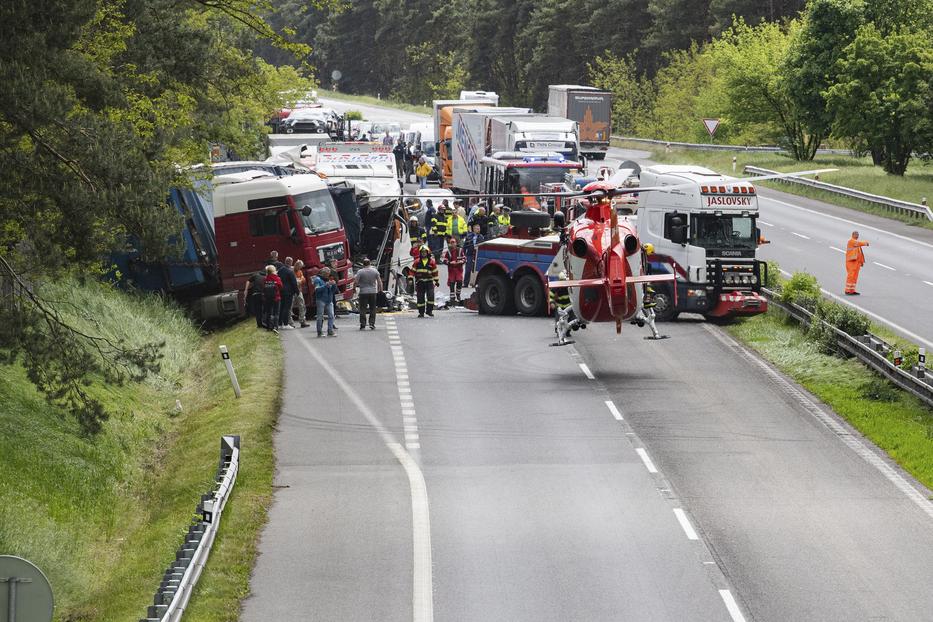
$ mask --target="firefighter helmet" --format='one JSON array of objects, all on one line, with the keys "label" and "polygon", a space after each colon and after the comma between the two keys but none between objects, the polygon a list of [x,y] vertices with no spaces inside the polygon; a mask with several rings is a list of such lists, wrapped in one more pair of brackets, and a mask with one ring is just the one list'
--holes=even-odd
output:
[{"label": "firefighter helmet", "polygon": [[653,254],[654,252],[654,248],[653,244],[649,243],[645,243],[643,247],[646,254]]}]

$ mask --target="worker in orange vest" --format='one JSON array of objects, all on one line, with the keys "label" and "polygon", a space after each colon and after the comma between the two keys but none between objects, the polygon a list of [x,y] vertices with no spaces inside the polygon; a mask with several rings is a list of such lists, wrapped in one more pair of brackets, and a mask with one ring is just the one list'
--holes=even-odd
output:
[{"label": "worker in orange vest", "polygon": [[859,235],[858,231],[853,231],[851,239],[848,241],[846,253],[846,271],[847,275],[845,289],[845,295],[860,295],[856,288],[859,272],[865,261],[864,254],[861,247],[869,246],[868,242],[859,240]]},{"label": "worker in orange vest", "polygon": [[541,206],[536,197],[528,190],[526,186],[521,186],[520,191],[522,195],[524,195],[522,200],[523,208],[527,210],[541,210]]}]

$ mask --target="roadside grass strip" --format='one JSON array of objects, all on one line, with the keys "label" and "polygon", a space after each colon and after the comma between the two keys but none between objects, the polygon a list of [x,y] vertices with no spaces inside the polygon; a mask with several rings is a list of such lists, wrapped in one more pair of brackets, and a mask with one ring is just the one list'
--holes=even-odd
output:
[{"label": "roadside grass strip", "polygon": [[[281,343],[249,321],[203,338],[182,312],[154,297],[138,298],[101,284],[64,279],[46,294],[60,301],[68,320],[90,332],[137,344],[152,341],[166,341],[161,371],[141,383],[116,386],[97,381],[88,390],[113,413],[98,436],[84,438],[73,418],[47,403],[29,382],[19,365],[0,366],[0,552],[32,559],[49,577],[56,597],[55,621],[123,621],[142,617],[191,520],[195,506],[214,478],[221,434],[241,434],[243,466],[207,565],[184,620],[233,620],[241,597],[247,593],[256,540],[270,502],[273,470],[271,434],[277,412],[281,377]],[[236,401],[218,350],[220,343],[229,348],[244,395]]]},{"label": "roadside grass strip", "polygon": [[808,339],[807,335],[780,310],[772,309],[765,314],[742,320],[726,329],[732,336],[757,351],[767,360],[826,404],[926,487],[933,488],[933,412],[915,397],[894,387],[853,359],[847,360],[821,352],[817,343]]}]

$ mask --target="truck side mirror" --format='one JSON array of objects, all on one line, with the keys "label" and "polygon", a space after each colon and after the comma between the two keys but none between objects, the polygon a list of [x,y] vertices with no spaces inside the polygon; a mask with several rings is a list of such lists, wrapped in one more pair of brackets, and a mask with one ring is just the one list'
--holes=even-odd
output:
[{"label": "truck side mirror", "polygon": [[303,216],[307,217],[311,215],[312,213],[312,209],[309,205],[305,205],[301,208],[301,212]]},{"label": "truck side mirror", "polygon": [[686,244],[686,227],[683,225],[676,225],[672,224],[670,231],[670,238],[673,243],[678,244]]}]

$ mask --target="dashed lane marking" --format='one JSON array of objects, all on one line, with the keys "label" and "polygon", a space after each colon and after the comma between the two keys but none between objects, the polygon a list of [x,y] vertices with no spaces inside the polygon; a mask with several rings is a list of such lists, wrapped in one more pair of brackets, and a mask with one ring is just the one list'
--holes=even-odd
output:
[{"label": "dashed lane marking", "polygon": [[658,473],[658,471],[651,459],[644,448],[636,448],[635,450],[641,459],[649,473]]},{"label": "dashed lane marking", "polygon": [[792,231],[791,234],[803,239],[810,240],[811,238],[805,235],[795,232]]},{"label": "dashed lane marking", "polygon": [[619,421],[624,421],[623,417],[621,413],[614,403],[614,402],[610,400],[606,400],[605,403],[610,412],[615,419]]},{"label": "dashed lane marking", "polygon": [[774,225],[771,223],[763,221],[759,219],[757,222],[761,224],[769,227],[773,227]]},{"label": "dashed lane marking", "polygon": [[592,372],[586,364],[581,362],[579,366],[581,370],[587,378],[591,380],[595,380],[595,377]]},{"label": "dashed lane marking", "polygon": [[837,252],[845,254],[846,251],[837,247],[833,246],[830,246],[829,248]]},{"label": "dashed lane marking", "polygon": [[727,610],[732,618],[733,622],[745,622],[745,618],[742,613],[730,590],[720,588],[719,593],[726,606]]},{"label": "dashed lane marking", "polygon": [[927,281],[925,280],[922,282],[930,286],[933,286],[933,282]]},{"label": "dashed lane marking", "polygon": [[874,264],[885,269],[892,271],[896,271],[896,269],[892,267],[882,263],[875,261],[873,261]]},{"label": "dashed lane marking", "polygon": [[686,515],[683,509],[679,508],[674,508],[673,511],[676,518],[689,540],[698,540],[699,538],[697,534]]}]

